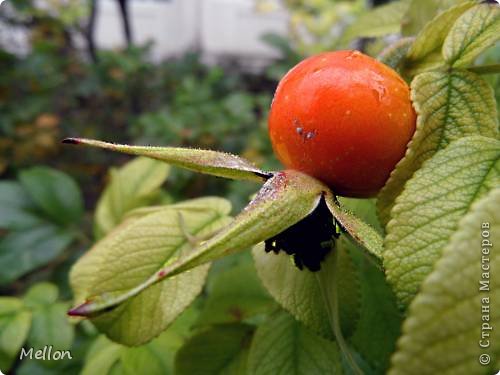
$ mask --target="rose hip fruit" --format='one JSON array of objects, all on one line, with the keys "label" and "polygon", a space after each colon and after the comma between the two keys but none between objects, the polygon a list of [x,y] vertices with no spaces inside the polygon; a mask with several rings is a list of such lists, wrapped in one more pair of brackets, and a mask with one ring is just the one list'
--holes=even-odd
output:
[{"label": "rose hip fruit", "polygon": [[354,197],[369,197],[374,195],[382,188],[398,161],[404,156],[407,145],[415,130],[416,116],[410,100],[410,89],[404,80],[391,68],[376,60],[357,51],[337,51],[319,54],[302,61],[287,73],[279,83],[271,107],[269,118],[269,132],[274,151],[286,168],[299,170],[324,182],[338,195]]}]

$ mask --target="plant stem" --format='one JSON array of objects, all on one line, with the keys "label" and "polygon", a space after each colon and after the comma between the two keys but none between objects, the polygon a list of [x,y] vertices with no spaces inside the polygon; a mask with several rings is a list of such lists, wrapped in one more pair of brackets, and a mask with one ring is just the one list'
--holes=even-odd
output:
[{"label": "plant stem", "polygon": [[468,68],[469,71],[479,74],[496,74],[500,73],[500,64],[490,64],[492,65],[487,65],[473,66]]},{"label": "plant stem", "polygon": [[332,250],[333,263],[334,267],[333,268],[334,273],[331,285],[327,285],[332,289],[326,287],[322,281],[319,272],[315,273],[324,301],[328,314],[331,327],[337,343],[341,351],[354,374],[359,375],[363,375],[363,372],[358,365],[353,356],[350,348],[343,336],[340,324],[339,311],[337,270],[338,262],[338,255],[339,247]]}]

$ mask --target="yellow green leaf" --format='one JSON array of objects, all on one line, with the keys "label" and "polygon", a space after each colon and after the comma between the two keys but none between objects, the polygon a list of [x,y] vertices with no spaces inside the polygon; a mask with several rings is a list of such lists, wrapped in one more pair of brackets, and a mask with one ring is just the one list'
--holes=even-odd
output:
[{"label": "yellow green leaf", "polygon": [[402,194],[398,197],[392,213],[393,217],[387,227],[387,236],[385,237],[383,259],[388,281],[391,283],[401,305],[405,306],[410,302],[418,291],[423,280],[432,270],[436,261],[440,258],[443,249],[452,234],[457,228],[459,220],[469,211],[471,206],[491,189],[500,186],[500,140],[478,136],[472,136],[459,139],[437,153],[423,165],[407,183]]},{"label": "yellow green leaf", "polygon": [[444,249],[442,257],[435,265],[434,269],[422,284],[420,292],[410,306],[407,318],[403,325],[403,334],[398,343],[398,350],[393,357],[390,375],[463,374],[493,374],[499,369],[493,365],[500,355],[500,263],[500,254],[496,246],[500,241],[500,189],[496,189],[475,203],[468,214],[461,219],[457,229]]},{"label": "yellow green leaf", "polygon": [[169,169],[168,165],[158,161],[143,157],[139,157],[131,161],[120,168],[110,170],[110,180],[102,194],[98,202],[95,214],[95,229],[96,235],[99,239],[119,224],[123,219],[125,214],[135,208],[147,205],[155,198],[155,194],[159,192],[159,188],[167,178]]},{"label": "yellow green leaf", "polygon": [[405,66],[405,71],[410,71],[412,76],[413,74],[438,67],[445,63],[441,54],[441,48],[450,30],[458,18],[468,9],[472,7],[474,3],[470,2],[466,2],[453,7],[439,14],[427,24],[417,35],[415,41],[409,49],[406,57]]},{"label": "yellow green leaf", "polygon": [[443,46],[443,56],[447,63],[455,67],[466,67],[473,62],[476,57],[482,52],[500,39],[500,5],[484,3],[476,6],[466,12],[457,20],[447,36]]},{"label": "yellow green leaf", "polygon": [[[189,241],[187,235],[203,238],[226,226],[231,219],[227,216],[231,208],[228,202],[219,198],[207,198],[185,202],[181,208],[171,205],[138,219],[126,221],[97,243],[74,265],[70,275],[70,280],[77,304],[94,299],[106,301],[140,286],[154,275],[167,263],[193,251],[192,245]],[[148,341],[163,331],[191,302],[201,290],[208,270],[208,265],[204,265],[189,272],[140,289],[140,292],[133,294],[114,309],[109,309],[92,315],[91,319],[96,326],[114,340],[129,345],[137,345]],[[151,314],[143,321],[145,310]]]}]

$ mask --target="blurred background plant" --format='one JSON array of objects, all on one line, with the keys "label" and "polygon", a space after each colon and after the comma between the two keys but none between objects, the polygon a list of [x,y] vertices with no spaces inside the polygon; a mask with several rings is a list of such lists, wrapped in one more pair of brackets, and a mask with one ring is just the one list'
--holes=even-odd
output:
[{"label": "blurred background plant", "polygon": [[[110,166],[122,166],[129,158],[92,149],[70,150],[61,147],[60,140],[68,136],[90,137],[132,144],[174,145],[217,149],[239,154],[268,169],[281,168],[272,153],[266,130],[267,113],[276,84],[289,68],[308,55],[332,49],[356,48],[375,56],[393,42],[416,33],[441,10],[458,1],[404,0],[386,2],[319,0],[286,0],[280,3],[288,15],[288,34],[262,34],[263,40],[277,52],[279,57],[259,71],[249,71],[236,59],[228,58],[215,65],[204,62],[199,50],[193,48],[181,56],[159,61],[151,58],[152,43],[134,43],[128,1],[119,1],[126,46],[120,49],[99,49],[94,40],[96,2],[8,0],[9,10],[0,9],[0,22],[8,27],[22,29],[28,37],[30,47],[23,53],[16,53],[0,43],[0,279],[0,369],[10,368],[21,374],[89,373],[132,372],[170,373],[174,365],[174,354],[187,339],[192,346],[200,337],[189,340],[194,328],[225,324],[228,334],[238,344],[277,308],[259,283],[249,255],[233,257],[217,262],[212,269],[207,286],[195,304],[164,334],[143,347],[127,348],[104,339],[88,322],[68,326],[64,311],[72,297],[68,285],[68,272],[75,260],[132,208],[207,195],[225,196],[232,202],[234,212],[238,212],[257,189],[256,185],[222,180],[173,169],[145,187],[145,191],[123,190],[136,173],[127,172],[127,166],[107,172]],[[42,344],[64,349],[70,347],[77,361],[20,362],[15,358],[22,345],[38,346]],[[378,227],[372,200],[351,201],[352,208]],[[255,0],[255,12],[273,12],[277,1]],[[499,61],[499,46],[481,57],[485,62]],[[496,89],[497,101],[500,96],[499,75],[487,77]],[[164,349],[172,355],[160,361],[153,353]],[[378,362],[380,372],[387,364],[388,356]],[[184,347],[181,356],[189,356],[190,347]],[[233,288],[228,280],[242,281]],[[248,299],[236,297],[247,290]]]}]

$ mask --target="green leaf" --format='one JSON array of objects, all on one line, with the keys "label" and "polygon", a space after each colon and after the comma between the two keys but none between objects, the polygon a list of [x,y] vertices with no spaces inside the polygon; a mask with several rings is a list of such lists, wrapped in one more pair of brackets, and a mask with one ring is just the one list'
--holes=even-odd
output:
[{"label": "green leaf", "polygon": [[403,36],[414,36],[420,32],[424,27],[432,18],[436,14],[439,2],[432,0],[412,0],[409,5],[403,17],[401,30]]},{"label": "green leaf", "polygon": [[46,264],[61,254],[64,249],[71,243],[73,236],[51,224],[43,224],[32,228],[21,231],[15,231],[8,234],[0,241],[0,267],[3,271],[0,275],[0,284],[6,284],[30,271]]},{"label": "green leaf", "polygon": [[500,7],[496,4],[479,4],[466,12],[455,22],[446,39],[443,46],[443,56],[447,63],[455,67],[466,67],[473,62],[476,57],[482,52],[500,39]]},{"label": "green leaf", "polygon": [[346,231],[348,236],[354,243],[358,244],[375,263],[379,263],[380,261],[383,248],[383,240],[379,233],[373,228],[351,212],[342,207],[337,204],[331,195],[326,195],[326,201],[327,205],[333,215],[342,228]]},{"label": "green leaf", "polygon": [[33,310],[32,327],[29,334],[28,341],[28,345],[35,350],[42,349],[46,346],[53,346],[53,350],[70,350],[74,337],[74,326],[69,323],[66,313],[68,307],[66,303],[53,303],[49,305],[41,306]]},{"label": "green leaf", "polygon": [[393,218],[387,226],[387,235],[385,239],[384,262],[388,279],[393,286],[400,303],[407,305],[417,292],[423,279],[430,273],[443,248],[452,233],[456,230],[459,219],[470,209],[471,205],[488,191],[500,185],[500,141],[480,136],[472,136],[463,138],[450,144],[447,148],[437,153],[418,170],[412,179],[408,181],[403,192],[398,198],[393,210]]},{"label": "green leaf", "polygon": [[168,175],[169,168],[167,164],[147,158],[140,157],[135,159],[118,169],[111,169],[110,174],[110,180],[106,188],[102,194],[97,205],[95,216],[95,229],[96,235],[99,239],[120,223],[123,219],[126,213],[138,207],[149,205],[155,199],[160,187],[166,179]]},{"label": "green leaf", "polygon": [[[282,252],[277,254],[265,252],[263,244],[259,244],[253,248],[253,254],[256,265],[257,272],[263,284],[268,291],[280,305],[308,327],[316,333],[326,338],[333,339],[333,333],[330,325],[328,313],[325,306],[321,291],[317,282],[315,275],[307,269],[299,270],[293,263],[290,257],[286,254]],[[328,268],[327,257],[321,266],[321,272],[327,272]]]},{"label": "green leaf", "polygon": [[[323,293],[318,282],[318,278],[327,278],[335,272],[335,264],[331,252],[321,264],[321,270],[317,272],[312,272],[306,269],[300,270],[295,266],[288,255],[282,252],[278,254],[266,253],[262,245],[258,245],[253,250],[253,254],[256,265],[257,273],[268,291],[283,308],[289,312],[314,332],[328,339],[334,339],[332,324]],[[359,309],[359,286],[357,280],[357,275],[353,268],[350,257],[346,252],[341,250],[338,271],[342,274],[337,278],[343,282],[339,290],[340,321],[344,335],[349,336],[353,331],[356,325]],[[335,244],[339,248],[345,244],[340,240]],[[338,251],[337,247],[332,251]]]},{"label": "green leaf", "polygon": [[112,342],[104,336],[100,336],[93,344],[90,348],[87,353],[85,364],[82,371],[82,375],[90,375],[97,374],[101,375],[122,374],[131,375],[143,373],[150,374],[173,374],[174,358],[175,353],[183,343],[183,339],[178,334],[172,326],[158,337],[145,345],[131,348]]},{"label": "green leaf", "polygon": [[21,300],[13,297],[0,297],[0,369],[5,372],[9,370],[14,361],[17,354],[19,352],[25,341],[29,331],[31,323],[31,313],[27,311],[23,310],[23,305]]},{"label": "green leaf", "polygon": [[86,357],[86,361],[81,373],[83,375],[95,375],[93,374],[107,375],[112,373],[114,367],[119,363],[122,346],[109,340],[104,336],[100,336],[90,348]]},{"label": "green leaf", "polygon": [[169,164],[191,170],[197,172],[233,179],[238,179],[251,180],[261,182],[269,177],[270,174],[259,169],[250,162],[238,156],[226,153],[209,150],[182,148],[120,145],[94,140],[78,138],[70,138],[63,141],[66,143],[73,144],[82,144],[94,147],[98,147],[139,156],[144,156],[163,161]]},{"label": "green leaf", "polygon": [[[208,264],[169,279],[157,279],[158,283],[142,286],[153,276],[157,276],[160,269],[170,262],[194,252],[187,235],[203,238],[228,225],[230,206],[228,202],[219,198],[207,198],[185,202],[180,208],[173,205],[135,220],[125,222],[101,240],[75,264],[70,275],[70,280],[77,302],[105,300],[134,291],[115,308],[98,310],[91,317],[93,323],[113,340],[129,345],[136,345],[149,341],[163,331],[192,301],[201,290],[208,270]],[[148,311],[147,317],[143,311]]]},{"label": "green leaf", "polygon": [[[500,242],[500,189],[496,189],[475,203],[468,214],[460,220],[459,226],[444,249],[442,258],[436,263],[434,269],[422,284],[420,292],[410,306],[408,316],[403,326],[403,334],[398,344],[399,349],[393,357],[390,375],[433,374],[452,372],[458,374],[494,374],[499,369],[492,366],[500,355],[500,279],[500,253],[493,247]],[[483,366],[478,362],[481,354],[488,354],[492,360],[491,366]],[[482,332],[489,335],[482,338]],[[481,348],[481,344],[489,346]],[[491,331],[488,327],[494,327]]]},{"label": "green leaf", "polygon": [[58,297],[59,293],[57,286],[51,283],[47,282],[41,282],[32,286],[26,293],[23,298],[25,305],[31,308],[35,308],[41,305],[49,305],[55,303]]},{"label": "green leaf", "polygon": [[333,326],[335,322],[332,315],[338,308],[339,316],[339,320],[341,327],[343,336],[351,336],[355,329],[359,318],[360,302],[360,294],[359,275],[353,263],[348,244],[342,239],[337,241],[333,251],[336,253],[335,265],[332,258],[327,261],[329,266],[322,272],[317,272],[315,277],[322,294],[323,301],[323,305],[329,313],[330,327],[334,333]]},{"label": "green leaf", "polygon": [[404,17],[403,22],[402,31],[403,35],[415,35],[421,31],[436,15],[447,10],[450,7],[466,2],[466,0],[412,0],[410,4],[407,12]]},{"label": "green leaf", "polygon": [[178,352],[175,361],[175,373],[181,375],[203,374],[206,375],[235,375],[246,374],[248,352],[254,329],[252,326],[241,324],[229,324],[225,325],[217,325],[201,332],[190,338]]},{"label": "green leaf", "polygon": [[397,71],[399,71],[403,62],[404,62],[409,49],[410,49],[414,42],[415,38],[411,37],[407,37],[398,40],[385,48],[376,58],[381,62]]},{"label": "green leaf", "polygon": [[468,135],[478,134],[494,138],[498,138],[498,122],[496,105],[491,87],[481,78],[473,73],[460,70],[452,70],[448,72],[429,72],[418,75],[412,82],[412,99],[418,116],[417,121],[417,129],[409,145],[405,156],[397,165],[386,184],[379,194],[378,201],[379,216],[385,226],[390,218],[390,212],[396,198],[402,191],[405,184],[424,161],[432,157],[436,152],[445,147],[452,141]]},{"label": "green leaf", "polygon": [[174,355],[181,346],[183,341],[180,336],[176,335],[174,332],[166,331],[158,337],[147,344],[139,347],[133,348],[122,347],[120,359],[124,374],[133,375],[142,373],[153,374],[173,374],[174,362]]},{"label": "green leaf", "polygon": [[400,32],[402,19],[407,10],[409,5],[409,1],[403,0],[399,0],[377,7],[372,10],[365,13],[361,16],[348,27],[346,29],[342,37],[342,41],[346,43],[350,42],[353,38],[370,37],[377,37]]},{"label": "green leaf", "polygon": [[407,60],[405,63],[405,68],[411,71],[412,76],[416,73],[443,65],[444,61],[441,53],[441,49],[446,38],[450,30],[455,22],[463,13],[475,4],[471,2],[465,2],[449,9],[439,14],[422,28],[416,37],[415,41],[408,51]]},{"label": "green leaf", "polygon": [[380,234],[383,233],[383,229],[380,224],[377,214],[376,209],[376,199],[370,199],[362,198],[364,199],[341,197],[337,197],[340,203],[344,210],[351,212],[359,218],[369,225]]},{"label": "green leaf", "polygon": [[[79,361],[69,359],[67,355],[65,355],[65,358],[57,361],[33,360],[23,360],[16,368],[16,375],[57,375],[66,374],[77,373],[80,367]],[[72,353],[73,358],[76,359],[74,351]],[[32,354],[35,355],[36,351]]]},{"label": "green leaf", "polygon": [[275,305],[274,301],[262,286],[258,278],[253,264],[243,264],[228,269],[217,274],[213,282],[208,291],[208,297],[199,317],[197,325],[204,325],[241,322],[257,315],[265,313],[271,310]]},{"label": "green leaf", "polygon": [[398,308],[395,295],[385,279],[384,272],[370,262],[359,252],[350,249],[358,270],[361,296],[361,305],[356,330],[349,340],[354,349],[369,363],[375,373],[385,373],[389,366],[389,360],[396,347],[396,342],[400,334],[400,328],[402,317]]},{"label": "green leaf", "polygon": [[332,254],[330,254],[332,265],[329,272],[320,272],[316,273],[317,281],[321,290],[324,303],[328,312],[329,319],[335,339],[348,364],[348,366],[354,373],[358,373],[362,371],[358,365],[352,350],[345,340],[346,333],[346,325],[349,329],[348,336],[352,335],[352,331],[358,319],[359,305],[359,287],[358,276],[352,263],[352,260],[347,251],[347,246],[337,246]]},{"label": "green leaf", "polygon": [[281,375],[306,374],[310,375],[317,374],[343,374],[340,352],[334,342],[315,335],[289,315],[285,313],[280,313],[269,320],[258,328],[253,339],[248,360],[248,373],[252,375]]},{"label": "green leaf", "polygon": [[30,210],[32,211],[34,207],[33,202],[22,185],[15,181],[2,181],[0,184],[0,207],[3,207],[0,211],[0,228],[11,230],[29,228],[40,223],[40,219],[35,216]]},{"label": "green leaf", "polygon": [[20,172],[19,179],[24,188],[36,204],[51,220],[60,225],[65,226],[78,222],[83,214],[83,201],[81,193],[75,181],[65,173],[47,167],[37,166]]},{"label": "green leaf", "polygon": [[[167,258],[169,262],[164,261],[163,268],[159,269],[157,263],[140,273],[144,277],[146,272],[151,273],[156,268],[157,272],[153,273],[150,277],[140,280],[136,277],[111,284],[107,282],[105,287],[97,286],[92,289],[91,298],[70,312],[75,315],[89,315],[124,302],[162,280],[179,274],[192,268],[219,258],[248,248],[253,245],[278,234],[295,224],[314,211],[328,187],[313,178],[299,172],[291,170],[287,170],[276,174],[266,182],[255,198],[237,218],[229,225],[210,239],[201,243],[190,252],[174,258]],[[135,271],[119,257],[115,257],[116,251],[130,253],[131,248],[117,241],[112,252],[113,256],[106,260],[106,267],[112,275],[116,275],[118,269],[123,274],[116,279],[121,281],[125,276]],[[145,229],[140,226],[146,226],[156,225],[160,219],[161,212],[156,212],[132,223],[130,228],[116,232],[125,234],[121,238],[135,237],[137,232],[143,234]],[[181,231],[180,221],[178,216],[175,222],[177,230],[185,235],[185,231]],[[163,232],[166,242],[169,237]]]}]

